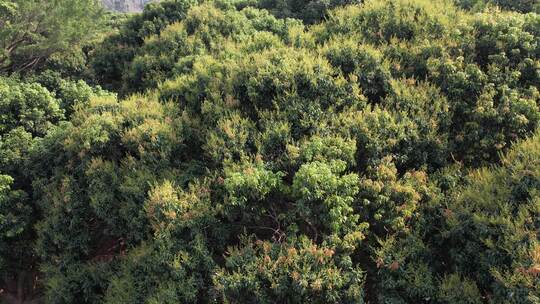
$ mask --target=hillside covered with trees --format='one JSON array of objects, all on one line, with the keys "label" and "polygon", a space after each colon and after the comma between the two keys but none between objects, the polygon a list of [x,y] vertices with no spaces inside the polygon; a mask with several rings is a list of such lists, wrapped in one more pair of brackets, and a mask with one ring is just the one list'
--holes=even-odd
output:
[{"label": "hillside covered with trees", "polygon": [[142,13],[126,15],[106,11],[99,0],[0,0],[0,303],[464,303],[540,303],[540,2],[536,0],[305,0],[167,0],[148,4]]}]

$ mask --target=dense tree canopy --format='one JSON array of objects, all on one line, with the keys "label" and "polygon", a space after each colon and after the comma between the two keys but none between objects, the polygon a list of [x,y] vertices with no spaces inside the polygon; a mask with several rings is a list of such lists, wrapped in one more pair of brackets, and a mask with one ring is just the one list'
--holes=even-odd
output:
[{"label": "dense tree canopy", "polygon": [[78,43],[90,37],[96,30],[100,22],[101,10],[98,0],[62,0],[48,1],[26,0],[0,0],[0,70],[9,72],[24,71],[34,68],[51,56],[60,52],[68,50]]},{"label": "dense tree canopy", "polygon": [[28,169],[32,163],[30,155],[33,146],[39,138],[45,135],[63,120],[67,118],[76,106],[82,106],[95,96],[105,96],[109,94],[98,88],[93,88],[81,81],[76,82],[57,78],[44,74],[33,80],[22,81],[15,77],[0,77],[0,211],[0,268],[4,275],[1,279],[8,289],[17,288],[22,289],[33,288],[20,286],[23,282],[14,287],[13,275],[18,273],[19,278],[24,277],[28,278],[34,275],[37,270],[34,264],[37,258],[34,253],[33,244],[35,233],[33,226],[39,218],[38,206],[31,201],[33,191],[32,182],[35,178]]},{"label": "dense tree canopy", "polygon": [[537,303],[540,299],[540,130],[540,16],[531,9],[507,4],[417,0],[371,0],[360,3],[309,2],[170,1],[148,5],[145,11],[118,22],[100,43],[84,46],[84,57],[75,65],[66,54],[23,77],[14,73],[0,77],[0,272],[4,273],[0,296],[8,302],[35,297],[47,303]]}]

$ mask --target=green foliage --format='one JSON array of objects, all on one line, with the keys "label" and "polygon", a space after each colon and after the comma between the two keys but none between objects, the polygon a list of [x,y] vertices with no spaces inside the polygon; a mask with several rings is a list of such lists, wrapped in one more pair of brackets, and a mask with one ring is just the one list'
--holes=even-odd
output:
[{"label": "green foliage", "polygon": [[[316,161],[302,165],[294,177],[292,188],[293,196],[298,197],[296,209],[301,218],[305,218],[306,222],[317,227],[323,227],[332,233],[338,233],[342,231],[349,232],[348,230],[356,232],[355,226],[358,221],[358,216],[353,214],[352,204],[354,197],[358,192],[358,176],[354,174],[341,175],[345,169],[345,163],[338,161],[332,162],[328,164]],[[361,238],[360,234],[357,238]],[[347,227],[350,225],[354,227]]]},{"label": "green foliage", "polygon": [[302,303],[363,303],[363,287],[364,277],[363,273],[337,254],[335,248],[314,244],[308,238],[301,238],[290,244],[277,244],[259,240],[254,242],[247,240],[239,247],[230,248],[227,253],[225,269],[217,273],[214,279],[220,300],[227,303],[274,303],[279,302]]},{"label": "green foliage", "polygon": [[44,135],[49,128],[56,122],[63,118],[63,112],[54,96],[45,88],[38,84],[34,83],[24,84],[26,83],[18,83],[16,80],[7,78],[0,78],[0,96],[1,100],[0,125],[0,134],[4,134],[18,127],[22,127],[26,131],[34,135]]},{"label": "green foliage", "polygon": [[[16,295],[13,282],[30,274],[43,288],[44,302],[59,303],[536,303],[540,297],[539,219],[540,17],[535,13],[508,12],[478,2],[461,5],[473,11],[458,9],[451,1],[401,0],[370,1],[326,11],[345,2],[168,1],[150,4],[143,13],[125,17],[111,16],[109,32],[100,43],[88,42],[50,56],[35,73],[0,78],[0,268],[5,275],[0,298]],[[115,90],[121,97],[82,81],[95,78],[103,87]],[[0,0],[1,12],[16,12],[18,7]]]},{"label": "green foliage", "polygon": [[280,181],[282,174],[269,171],[264,169],[260,163],[254,165],[252,164],[231,166],[230,168],[225,168],[224,173],[225,173],[224,184],[225,189],[229,195],[228,199],[230,204],[233,206],[245,206],[247,202],[251,203],[263,200],[266,197],[279,188],[281,181]]},{"label": "green foliage", "polygon": [[98,96],[108,96],[113,94],[104,90],[98,86],[93,87],[82,80],[72,80],[64,78],[58,71],[47,70],[24,79],[27,82],[35,82],[40,84],[49,90],[59,100],[60,106],[64,111],[65,116],[70,117],[74,110],[75,106],[88,103],[91,97]]},{"label": "green foliage", "polygon": [[461,278],[459,274],[451,274],[444,278],[441,284],[440,296],[442,301],[450,303],[460,303],[467,304],[482,303],[481,295],[475,283],[465,278],[466,279]]},{"label": "green foliage", "polygon": [[159,83],[178,74],[188,71],[193,64],[195,58],[209,53],[214,54],[223,51],[222,45],[240,41],[248,35],[253,35],[258,32],[270,32],[282,37],[286,36],[288,27],[299,23],[287,21],[278,20],[265,11],[261,11],[251,8],[247,8],[239,12],[229,10],[225,11],[220,10],[211,5],[201,5],[189,11],[182,22],[173,24],[163,29],[159,36],[153,35],[146,38],[143,48],[139,51],[143,54],[135,57],[125,72],[123,83],[124,90],[131,91],[143,91],[144,89],[156,87]]},{"label": "green foliage", "polygon": [[356,36],[355,38],[373,44],[381,44],[387,42],[394,38],[407,41],[420,41],[424,39],[437,39],[442,38],[448,33],[452,18],[457,18],[458,14],[453,6],[446,1],[435,2],[423,0],[387,0],[381,1],[369,0],[359,6],[350,6],[334,10],[326,24],[316,30],[321,39],[327,39],[336,34],[343,34],[347,36]]},{"label": "green foliage", "polygon": [[486,6],[496,6],[502,9],[520,12],[522,13],[535,12],[537,13],[540,12],[540,2],[537,0],[455,0],[455,4],[465,9],[474,10],[480,10],[485,9]]},{"label": "green foliage", "polygon": [[[28,240],[25,238],[28,227],[31,221],[32,209],[27,203],[28,197],[24,191],[12,189],[13,182],[13,178],[7,175],[0,175],[0,207],[2,211],[0,214],[0,239],[3,245],[0,249],[0,268],[6,275],[15,269],[26,267],[19,264],[25,261],[20,258],[29,254],[25,251],[29,249],[29,244],[25,244]],[[10,244],[12,247],[5,246],[4,244]]]},{"label": "green foliage", "polygon": [[372,230],[377,231],[378,234],[382,234],[386,231],[398,231],[406,228],[408,220],[414,215],[419,204],[426,189],[426,175],[422,172],[407,172],[403,177],[398,178],[397,170],[389,158],[385,158],[379,166],[367,168],[366,176],[360,182],[360,203],[370,216]]},{"label": "green foliage", "polygon": [[[534,233],[538,228],[538,194],[540,183],[538,156],[539,136],[534,137],[518,146],[502,159],[503,167],[491,171],[483,170],[473,173],[470,178],[475,181],[456,196],[455,201],[449,206],[450,214],[444,234],[452,242],[462,243],[463,250],[457,251],[453,247],[450,251],[450,258],[455,261],[459,270],[470,273],[479,286],[485,286],[493,290],[493,296],[502,301],[521,303],[533,302],[539,296],[538,290],[532,287],[538,284],[535,268],[538,264],[538,241]],[[469,268],[471,259],[475,259],[477,265]],[[469,243],[472,235],[475,244]]]},{"label": "green foliage", "polygon": [[[359,4],[364,1],[352,0],[334,0],[330,1],[318,0],[307,0],[299,1],[287,0],[283,1],[279,0],[263,0],[255,3],[256,7],[267,10],[277,17],[280,18],[294,18],[302,20],[306,24],[312,24],[317,23],[325,19],[328,15],[330,10],[334,8],[354,4]],[[243,1],[247,4],[253,4],[249,1]],[[244,4],[241,0],[239,3]]]},{"label": "green foliage", "polygon": [[198,2],[186,0],[174,0],[152,3],[146,6],[144,12],[126,20],[119,28],[117,32],[113,33],[103,41],[91,56],[90,63],[99,83],[103,84],[106,89],[121,89],[122,80],[127,69],[137,54],[145,39],[152,35],[158,34],[168,25],[183,19],[189,8]]},{"label": "green foliage", "polygon": [[1,0],[0,5],[0,72],[8,72],[6,73],[25,71],[35,68],[52,56],[68,50],[77,44],[92,36],[98,28],[101,21],[101,7],[99,1],[73,0],[52,1],[44,3],[34,1],[18,0]]},{"label": "green foliage", "polygon": [[390,89],[390,74],[388,70],[383,64],[380,54],[376,49],[360,45],[352,40],[337,40],[327,44],[324,52],[326,57],[332,66],[339,68],[345,76],[358,83],[362,89],[362,92],[371,100],[378,101],[389,93]]},{"label": "green foliage", "polygon": [[[72,109],[72,104],[77,103],[81,106],[87,102],[92,97],[98,94],[107,94],[99,89],[95,90],[82,81],[76,82],[55,78],[47,78],[44,73],[41,77],[24,79],[0,77],[0,102],[2,106],[0,112],[0,169],[2,180],[0,207],[0,268],[3,274],[2,282],[7,294],[21,290],[30,293],[37,292],[35,278],[36,257],[34,251],[35,231],[33,226],[39,218],[39,212],[37,204],[32,200],[34,191],[32,184],[36,176],[30,169],[33,164],[31,154],[38,139],[51,131],[65,118],[65,113],[69,114]],[[59,81],[46,82],[46,79],[54,79]],[[51,88],[51,92],[39,82]]]},{"label": "green foliage", "polygon": [[[466,184],[455,189],[444,204],[435,201],[424,211],[427,222],[418,220],[410,236],[390,237],[379,250],[377,263],[384,278],[381,283],[389,297],[406,302],[429,298],[456,303],[482,303],[480,294],[486,294],[493,303],[534,303],[538,298],[538,245],[537,232],[539,177],[538,150],[540,135],[535,136],[519,144],[503,157],[501,166],[474,171],[467,177]],[[418,268],[430,279],[419,280]],[[425,234],[430,227],[431,233]]]}]

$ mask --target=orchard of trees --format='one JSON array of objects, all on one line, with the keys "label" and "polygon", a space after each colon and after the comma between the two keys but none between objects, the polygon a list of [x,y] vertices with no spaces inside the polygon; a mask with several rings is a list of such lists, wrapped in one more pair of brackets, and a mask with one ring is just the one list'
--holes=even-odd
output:
[{"label": "orchard of trees", "polygon": [[125,15],[104,11],[97,0],[0,0],[0,303],[433,303],[437,304],[540,303],[540,2],[536,0],[165,0],[147,5],[143,13]]}]

